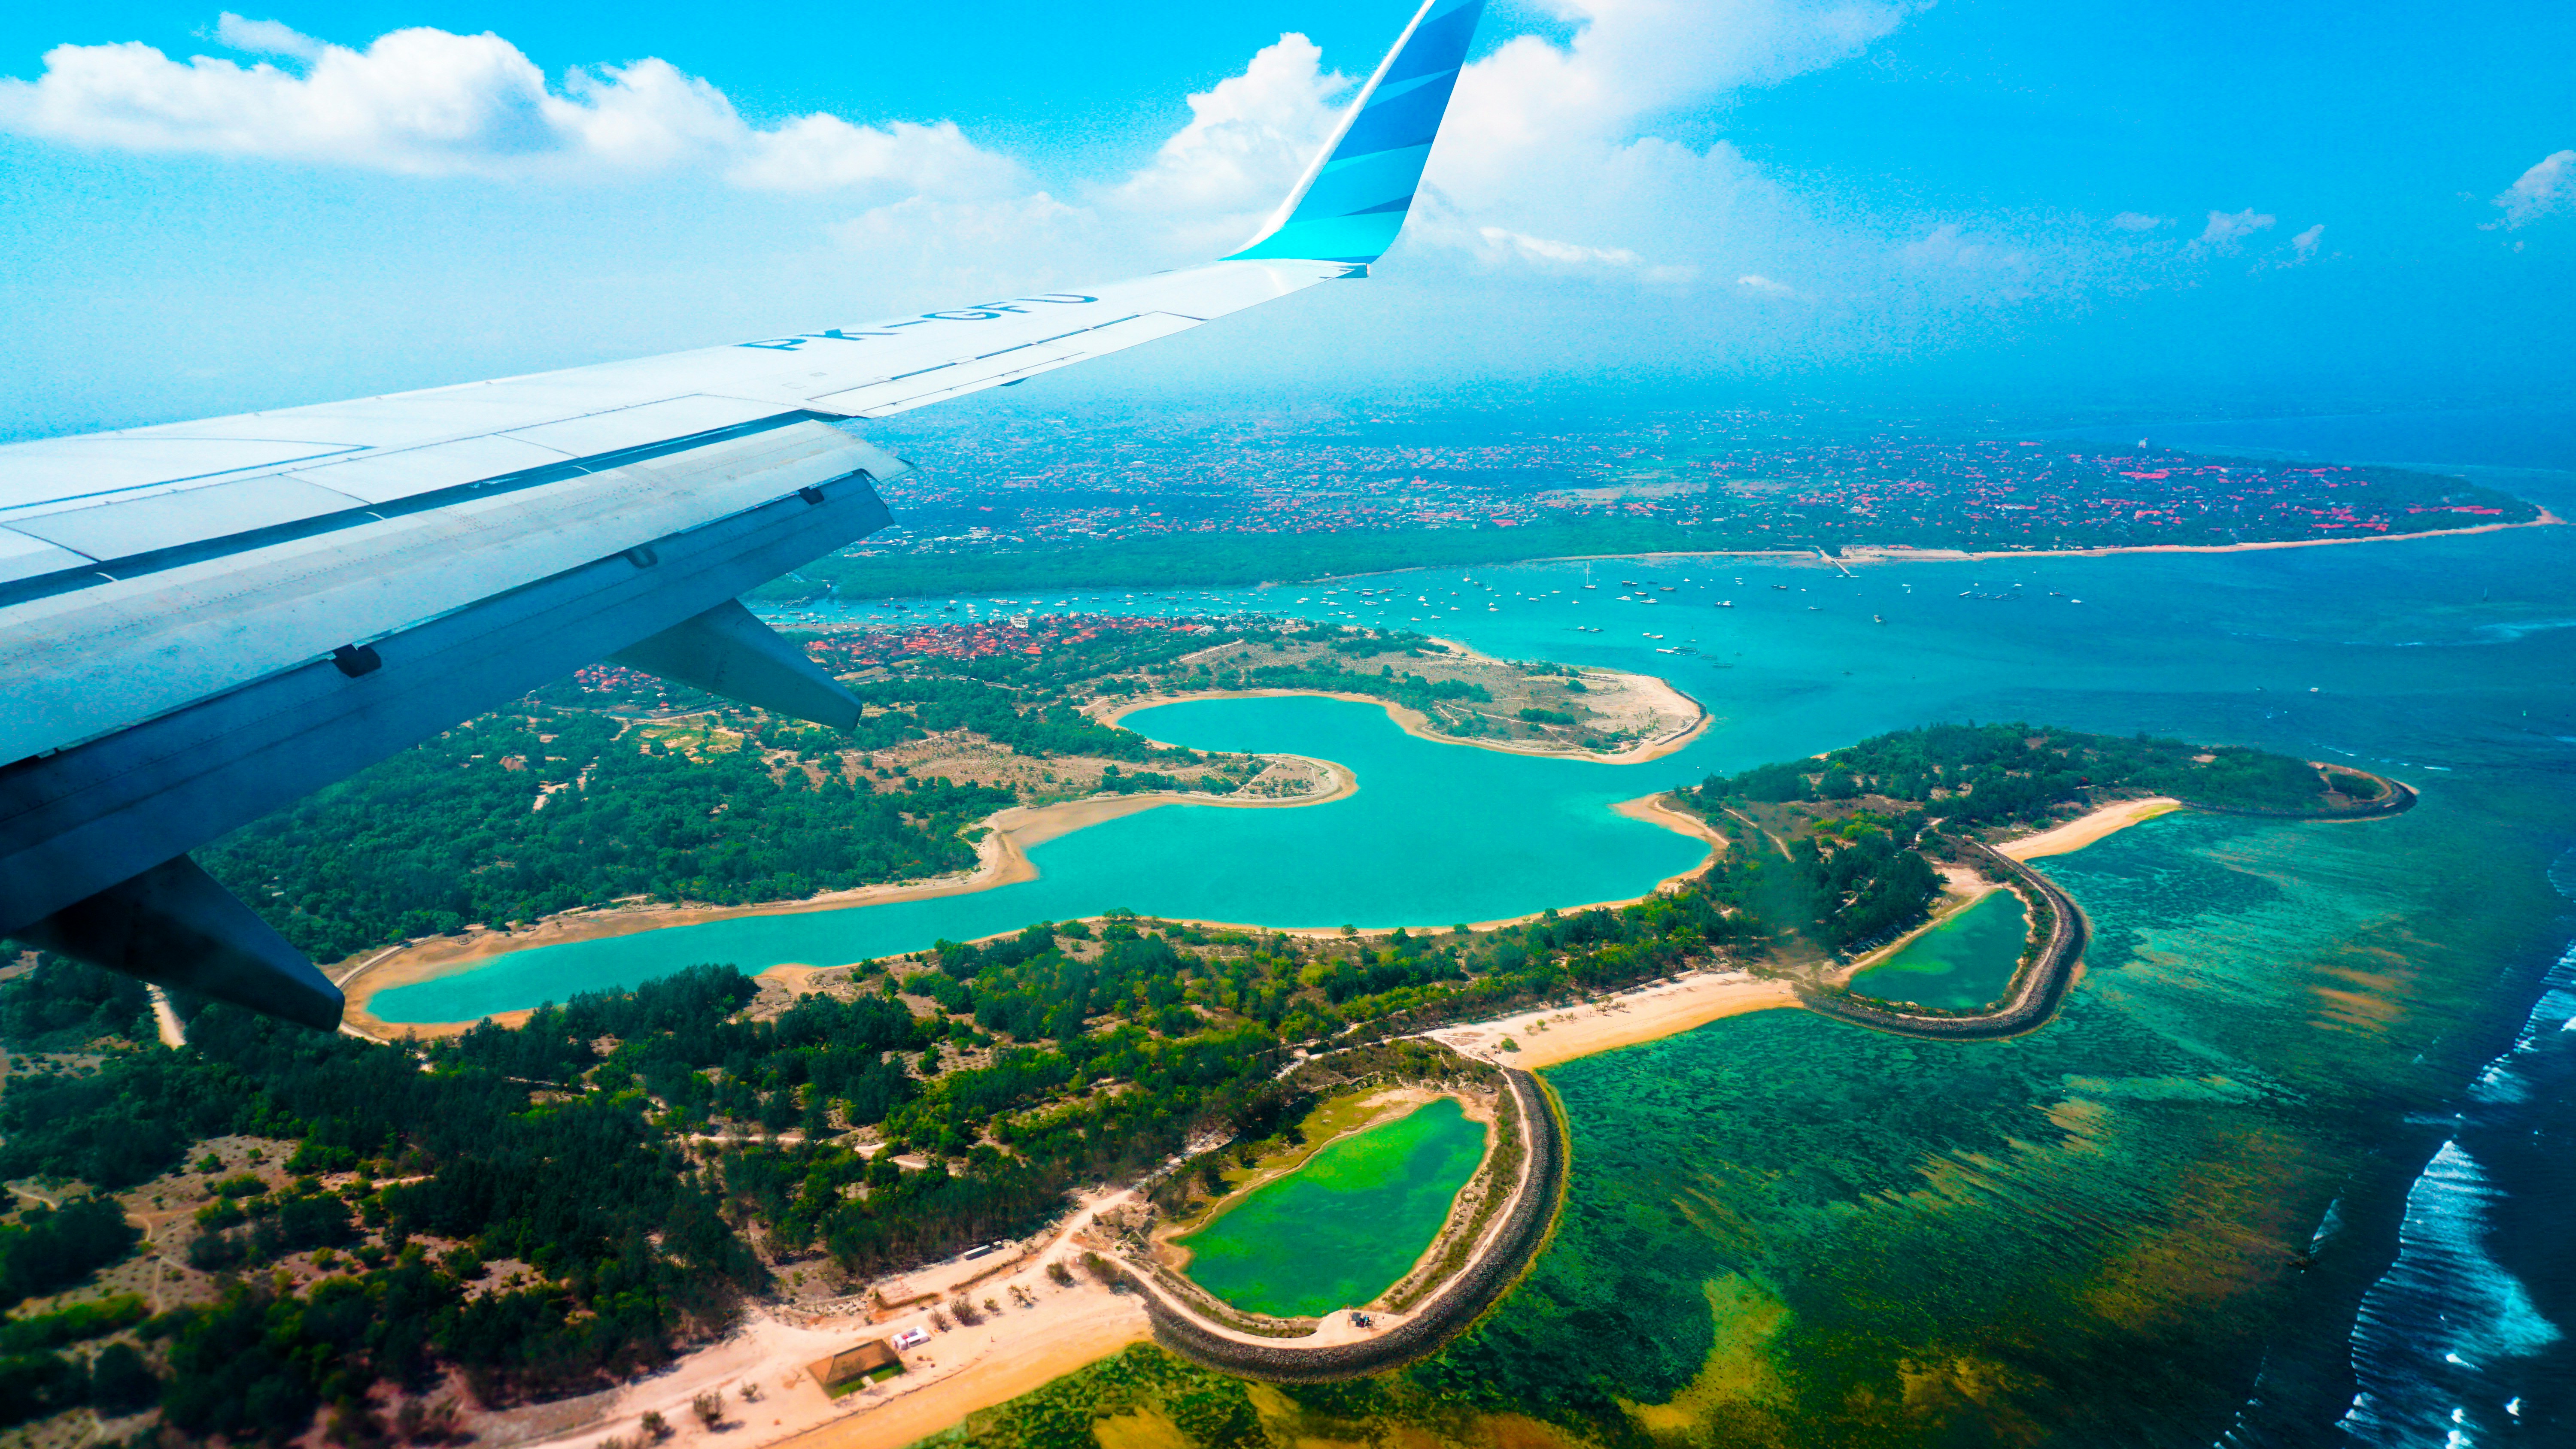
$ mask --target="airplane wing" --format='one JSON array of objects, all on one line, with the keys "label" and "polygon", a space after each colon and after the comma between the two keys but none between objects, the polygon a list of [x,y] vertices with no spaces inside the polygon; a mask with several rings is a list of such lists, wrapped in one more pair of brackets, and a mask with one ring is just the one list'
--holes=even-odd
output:
[{"label": "airplane wing", "polygon": [[646,359],[352,401],[0,447],[0,877],[0,935],[326,1029],[340,1020],[341,993],[310,963],[188,860],[186,851],[581,666],[607,658],[780,713],[846,728],[858,701],[735,602],[738,594],[884,526],[890,516],[871,485],[911,468],[837,423],[922,407],[1143,343],[1327,280],[1363,277],[1400,230],[1483,1],[1426,0],[1268,229],[1237,254],[1209,265],[1075,291],[1018,296]]}]

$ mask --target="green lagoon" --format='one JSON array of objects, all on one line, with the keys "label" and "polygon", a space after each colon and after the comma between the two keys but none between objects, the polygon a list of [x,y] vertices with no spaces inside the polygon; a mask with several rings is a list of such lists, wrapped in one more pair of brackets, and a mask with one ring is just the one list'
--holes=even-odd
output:
[{"label": "green lagoon", "polygon": [[1399,1281],[1434,1241],[1456,1196],[1483,1157],[1488,1128],[1467,1118],[1459,1101],[1445,1097],[1389,1123],[1329,1143],[1296,1171],[1257,1188],[1182,1242],[1193,1253],[1186,1270],[1191,1279],[1237,1308],[1283,1317],[1311,1317],[1366,1303]]},{"label": "green lagoon", "polygon": [[2027,911],[2019,896],[2009,889],[1998,889],[1917,937],[1885,961],[1852,977],[1851,990],[1877,999],[1951,1010],[1972,1010],[1997,1000],[2010,984],[2028,939]]}]

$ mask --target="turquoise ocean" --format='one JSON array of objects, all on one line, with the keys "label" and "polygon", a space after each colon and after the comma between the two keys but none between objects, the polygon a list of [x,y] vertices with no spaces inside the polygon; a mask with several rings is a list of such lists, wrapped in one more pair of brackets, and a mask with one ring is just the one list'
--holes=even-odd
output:
[{"label": "turquoise ocean", "polygon": [[[722,922],[525,952],[374,998],[385,1020],[462,1020],[706,962],[835,964],[1107,909],[1278,926],[1441,926],[1636,895],[1701,857],[1695,842],[1609,813],[1610,803],[1933,719],[2022,720],[2256,745],[2394,774],[2422,791],[2422,807],[2397,821],[2319,827],[2167,816],[2047,865],[2098,925],[2086,977],[2059,1023],[2015,1044],[1907,1044],[1793,1012],[1764,1013],[1553,1071],[1576,1126],[1575,1201],[1514,1322],[1461,1343],[1442,1363],[1529,1408],[1672,1398],[1749,1323],[1784,1323],[1758,1349],[1796,1367],[1778,1403],[1898,1363],[1957,1362],[1959,1383],[2005,1383],[2017,1443],[2576,1443],[2576,1029],[2576,580],[2576,528],[2471,537],[2228,554],[1891,564],[1688,557],[1430,571],[1323,586],[850,602],[801,611],[828,619],[945,620],[1027,612],[1266,613],[1415,627],[1499,655],[1657,673],[1707,705],[1716,723],[1686,751],[1638,766],[1535,760],[1408,738],[1373,707],[1319,700],[1200,702],[1131,717],[1155,738],[1206,748],[1298,751],[1350,766],[1361,788],[1340,803],[1279,811],[1170,806],[1095,826],[1033,849],[1035,882],[938,900]],[[2576,462],[2562,419],[2472,427],[2448,416],[2107,429],[2202,448],[2449,465],[2575,514]],[[1932,1229],[2013,1263],[1923,1251]],[[1850,1411],[1816,1400],[1805,1425]]]}]

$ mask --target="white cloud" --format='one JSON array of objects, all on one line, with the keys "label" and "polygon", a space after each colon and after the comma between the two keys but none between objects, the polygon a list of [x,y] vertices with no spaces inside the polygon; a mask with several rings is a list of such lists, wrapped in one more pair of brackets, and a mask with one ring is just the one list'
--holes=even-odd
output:
[{"label": "white cloud", "polygon": [[1150,163],[1103,198],[1118,209],[1178,220],[1208,238],[1209,248],[1246,242],[1289,191],[1337,123],[1352,78],[1322,69],[1320,50],[1303,34],[1289,33],[1255,54],[1243,72],[1187,99],[1192,119],[1161,146]]},{"label": "white cloud", "polygon": [[1638,118],[1836,63],[1894,30],[1915,6],[1899,0],[1827,0],[1819,5],[1786,0],[1559,0],[1553,8],[1578,28],[1563,45],[1529,34],[1510,39],[1461,74],[1431,178],[1470,207],[1500,200],[1529,185],[1531,164],[1559,177],[1631,141]]},{"label": "white cloud", "polygon": [[1528,261],[1573,266],[1635,268],[1639,261],[1637,254],[1625,248],[1599,248],[1529,236],[1494,226],[1478,228],[1478,235],[1486,244],[1490,255],[1511,257]]},{"label": "white cloud", "polygon": [[251,20],[230,12],[224,12],[219,17],[214,37],[227,48],[247,54],[271,55],[310,62],[319,58],[326,48],[323,43],[275,20]]},{"label": "white cloud", "polygon": [[2214,251],[2231,251],[2252,233],[2275,226],[2277,217],[2258,213],[2248,208],[2235,213],[2209,212],[2206,226],[2193,245],[2202,249]]},{"label": "white cloud", "polygon": [[2551,154],[2525,171],[2510,187],[2493,199],[2493,205],[2502,208],[2505,214],[2500,223],[2489,223],[2513,230],[2576,203],[2576,149],[2564,149]]},{"label": "white cloud", "polygon": [[142,43],[57,46],[36,81],[0,79],[0,129],[92,148],[259,158],[407,174],[602,175],[704,163],[751,189],[805,190],[873,184],[943,194],[985,194],[1013,177],[1012,163],[975,148],[952,124],[865,126],[817,113],[765,130],[746,123],[719,89],[658,59],[567,72],[559,89],[516,47],[494,34],[462,35],[425,27],[393,31],[361,50],[312,40],[274,21],[252,21],[227,13],[216,28],[219,41],[241,51],[300,60],[303,72],[200,55],[181,63]]},{"label": "white cloud", "polygon": [[1019,178],[1019,168],[1008,159],[975,147],[952,121],[927,126],[897,121],[883,128],[856,125],[826,113],[812,113],[769,131],[751,131],[744,157],[726,173],[737,185],[764,190],[813,191],[888,181],[918,193],[960,195],[997,194]]},{"label": "white cloud", "polygon": [[1737,278],[1736,287],[1748,293],[1767,297],[1796,298],[1801,296],[1793,287],[1770,278],[1756,274],[1747,274]]},{"label": "white cloud", "polygon": [[2123,211],[2109,218],[2108,225],[2117,230],[2129,232],[2145,232],[2173,225],[2172,219],[2159,217],[2132,211]]},{"label": "white cloud", "polygon": [[2292,237],[2290,244],[2293,252],[2292,265],[2303,264],[2313,259],[2317,254],[2325,228],[2324,223],[2317,223]]}]

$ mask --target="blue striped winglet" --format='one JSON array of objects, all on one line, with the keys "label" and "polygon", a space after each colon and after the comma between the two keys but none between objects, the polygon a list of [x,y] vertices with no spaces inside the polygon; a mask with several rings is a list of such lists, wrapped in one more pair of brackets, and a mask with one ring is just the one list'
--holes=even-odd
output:
[{"label": "blue striped winglet", "polygon": [[1226,260],[1272,258],[1371,263],[1391,247],[1403,224],[1482,11],[1484,0],[1426,0],[1343,120],[1342,126],[1262,235]]}]

